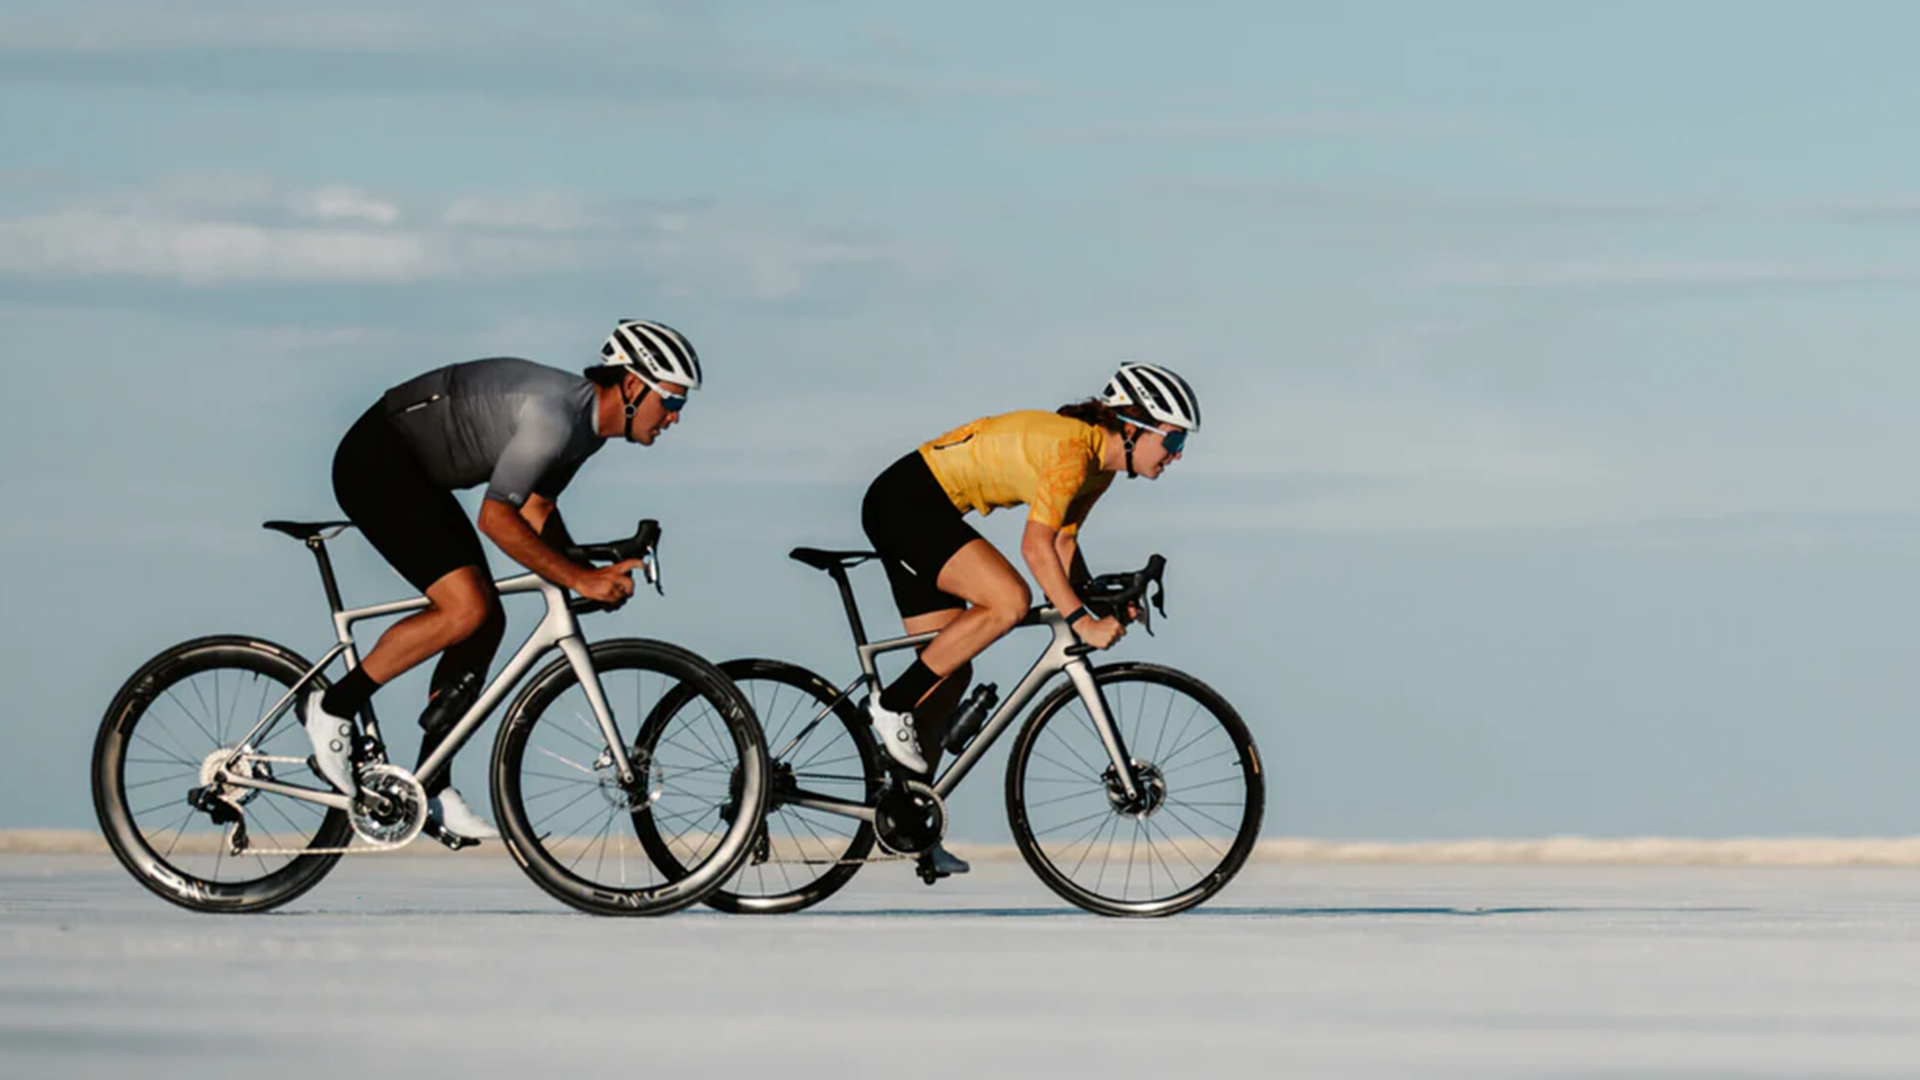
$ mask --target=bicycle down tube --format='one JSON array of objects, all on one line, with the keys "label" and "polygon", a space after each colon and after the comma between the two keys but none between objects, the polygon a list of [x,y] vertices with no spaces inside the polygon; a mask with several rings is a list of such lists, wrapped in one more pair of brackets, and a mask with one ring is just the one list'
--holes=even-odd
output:
[{"label": "bicycle down tube", "polygon": [[[1138,796],[1124,741],[1090,672],[1084,648],[1053,608],[1038,608],[1027,625],[1047,625],[1053,633],[1052,641],[975,737],[932,783],[933,790],[945,800],[1030,702],[1057,673],[1065,672],[1073,683],[1129,797]],[[879,684],[876,657],[885,653],[918,646],[933,639],[935,631],[856,645],[863,675],[841,690],[839,697],[816,715],[811,723],[818,723],[863,683]],[[803,792],[789,800],[793,805],[870,821],[874,817],[873,807]]]}]

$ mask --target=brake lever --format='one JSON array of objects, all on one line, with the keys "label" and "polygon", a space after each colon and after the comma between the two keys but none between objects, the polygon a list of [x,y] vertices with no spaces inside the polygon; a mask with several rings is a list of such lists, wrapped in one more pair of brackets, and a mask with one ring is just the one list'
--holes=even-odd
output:
[{"label": "brake lever", "polygon": [[660,556],[657,548],[650,548],[642,559],[645,579],[654,586],[658,595],[664,596],[663,577],[660,564]]}]

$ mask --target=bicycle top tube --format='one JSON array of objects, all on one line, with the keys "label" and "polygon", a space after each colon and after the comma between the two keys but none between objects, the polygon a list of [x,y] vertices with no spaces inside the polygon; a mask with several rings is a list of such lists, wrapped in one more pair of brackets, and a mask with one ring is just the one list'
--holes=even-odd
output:
[{"label": "bicycle top tube", "polygon": [[[300,522],[274,520],[262,526],[302,541],[314,555],[332,613],[347,622],[425,609],[432,603],[424,595],[353,609],[345,607],[325,544],[354,525],[349,521]],[[642,519],[631,537],[599,543],[579,545],[565,549],[563,554],[573,561],[588,565],[636,559],[644,563],[644,575],[649,584],[664,592],[657,549],[662,527],[656,519]],[[496,591],[503,595],[542,591],[550,585],[535,574],[525,573],[493,580]],[[582,597],[567,600],[567,609],[575,614],[612,610],[609,606]]]},{"label": "bicycle top tube", "polygon": [[[1087,607],[1098,615],[1116,615],[1131,623],[1137,616],[1150,634],[1147,589],[1155,589],[1151,605],[1165,615],[1162,577],[1167,560],[1155,553],[1139,571],[1099,575],[1085,583]],[[830,574],[838,587],[856,646],[869,655],[919,644],[932,638],[932,632],[869,643],[848,572],[849,567],[880,558],[877,552],[862,550],[832,550],[801,547],[790,550],[789,558]],[[1048,603],[1033,605],[1014,628],[1047,625],[1060,614]],[[1129,606],[1139,608],[1138,616],[1128,615]]]}]

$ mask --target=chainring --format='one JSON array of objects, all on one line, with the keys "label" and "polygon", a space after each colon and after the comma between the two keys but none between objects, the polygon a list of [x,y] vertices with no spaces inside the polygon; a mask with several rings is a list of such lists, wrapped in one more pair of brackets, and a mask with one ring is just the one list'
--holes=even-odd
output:
[{"label": "chainring", "polygon": [[900,855],[917,855],[931,849],[943,839],[947,821],[947,812],[942,799],[932,787],[920,781],[910,780],[903,783],[892,783],[883,791],[875,807],[874,835],[883,850]]},{"label": "chainring", "polygon": [[388,802],[385,809],[377,812],[365,798],[355,798],[349,813],[350,820],[355,833],[367,843],[383,848],[404,846],[418,836],[424,827],[428,812],[428,799],[420,782],[407,770],[386,763],[364,767],[357,776],[361,792],[371,792],[382,796]]}]

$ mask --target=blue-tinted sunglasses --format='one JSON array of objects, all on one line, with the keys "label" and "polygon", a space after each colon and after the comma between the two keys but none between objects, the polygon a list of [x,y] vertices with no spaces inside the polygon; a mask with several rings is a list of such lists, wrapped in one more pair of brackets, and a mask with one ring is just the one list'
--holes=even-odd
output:
[{"label": "blue-tinted sunglasses", "polygon": [[1162,435],[1164,448],[1169,455],[1176,455],[1182,452],[1189,432],[1185,429],[1160,427],[1138,421],[1122,416],[1121,421],[1142,429],[1156,432]]},{"label": "blue-tinted sunglasses", "polygon": [[688,402],[688,396],[684,394],[675,394],[668,391],[661,385],[643,375],[636,369],[628,369],[638,378],[660,398],[664,412],[673,413],[683,410]]}]

